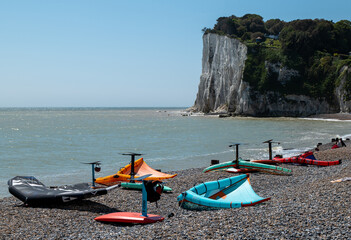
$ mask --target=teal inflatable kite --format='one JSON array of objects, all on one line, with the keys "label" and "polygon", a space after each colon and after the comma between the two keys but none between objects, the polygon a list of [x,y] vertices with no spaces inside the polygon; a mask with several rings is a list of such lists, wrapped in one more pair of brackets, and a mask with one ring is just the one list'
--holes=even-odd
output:
[{"label": "teal inflatable kite", "polygon": [[212,209],[233,208],[237,208],[242,207],[251,206],[270,200],[270,198],[263,198],[256,194],[252,188],[250,183],[248,174],[241,175],[232,177],[215,181],[207,182],[195,186],[187,191],[180,194],[177,199],[180,206],[187,209],[196,210],[208,210]]}]

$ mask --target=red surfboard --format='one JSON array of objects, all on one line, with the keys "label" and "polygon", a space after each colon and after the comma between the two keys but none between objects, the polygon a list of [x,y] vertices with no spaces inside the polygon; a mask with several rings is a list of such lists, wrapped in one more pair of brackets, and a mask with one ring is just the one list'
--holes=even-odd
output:
[{"label": "red surfboard", "polygon": [[119,223],[126,223],[141,224],[145,224],[154,223],[158,221],[163,221],[164,217],[158,215],[148,214],[147,217],[142,215],[141,213],[135,212],[116,212],[104,215],[95,218],[96,221],[114,223],[112,222]]}]

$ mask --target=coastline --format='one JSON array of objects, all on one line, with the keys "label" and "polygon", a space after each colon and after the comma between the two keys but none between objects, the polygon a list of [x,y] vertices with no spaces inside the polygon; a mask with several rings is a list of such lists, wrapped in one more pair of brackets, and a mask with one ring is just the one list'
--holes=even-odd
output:
[{"label": "coastline", "polygon": [[[351,122],[351,113],[343,113],[339,112],[341,113],[320,114],[311,115],[307,117],[291,117],[294,118],[312,119],[329,120],[339,120],[344,121],[344,120],[348,121],[349,119]],[[184,112],[188,113],[183,116],[189,116],[193,115],[200,116],[210,116],[223,118],[228,117],[248,117],[257,118],[255,117],[242,115],[235,115],[233,116],[228,113],[224,111],[223,113],[222,111],[216,112],[206,113],[194,111],[192,108],[189,108],[184,110]],[[278,117],[256,117],[258,118],[280,118]],[[281,116],[279,117],[283,117],[285,116]]]},{"label": "coastline", "polygon": [[147,225],[132,225],[132,226],[105,224],[94,221],[95,217],[112,212],[121,211],[141,212],[141,193],[137,191],[118,189],[106,195],[75,203],[60,206],[46,207],[25,207],[18,199],[11,197],[0,199],[1,216],[0,231],[0,239],[108,239],[122,237],[129,239],[137,238],[142,239],[240,239],[244,238],[255,239],[272,239],[313,238],[344,239],[351,238],[349,227],[351,213],[349,193],[351,182],[331,183],[330,181],[344,177],[350,177],[351,167],[351,142],[346,141],[347,148],[329,149],[330,143],[321,145],[326,149],[314,153],[319,160],[335,160],[342,159],[341,165],[327,167],[288,165],[281,165],[294,171],[291,177],[258,173],[250,174],[251,183],[255,192],[262,197],[271,197],[270,201],[251,207],[210,211],[190,211],[179,208],[176,198],[180,193],[189,189],[195,184],[233,175],[225,172],[213,172],[204,174],[200,168],[177,171],[178,176],[169,180],[164,184],[174,189],[172,193],[162,195],[157,209],[155,203],[148,203],[148,213],[161,215],[166,218],[163,222]]},{"label": "coastline", "polygon": [[351,120],[351,114],[349,113],[335,113],[333,114],[319,114],[310,116],[307,118],[327,119],[342,120]]}]

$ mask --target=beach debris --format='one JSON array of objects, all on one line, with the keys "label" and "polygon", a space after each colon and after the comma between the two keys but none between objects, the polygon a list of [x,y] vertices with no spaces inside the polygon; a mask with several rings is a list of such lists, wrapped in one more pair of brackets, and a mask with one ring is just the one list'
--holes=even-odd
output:
[{"label": "beach debris", "polygon": [[345,177],[343,178],[331,181],[333,183],[335,183],[347,181],[351,181],[351,177]]},{"label": "beach debris", "polygon": [[215,159],[211,160],[211,165],[219,164],[219,160],[213,160]]}]

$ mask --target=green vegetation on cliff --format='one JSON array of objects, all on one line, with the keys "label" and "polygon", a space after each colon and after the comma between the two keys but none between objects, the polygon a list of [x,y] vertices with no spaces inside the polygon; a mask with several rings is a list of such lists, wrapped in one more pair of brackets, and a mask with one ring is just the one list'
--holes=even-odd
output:
[{"label": "green vegetation on cliff", "polygon": [[[253,88],[261,92],[270,91],[276,91],[286,94],[300,94],[309,95],[317,98],[322,97],[326,98],[329,102],[333,102],[334,98],[334,89],[340,82],[340,71],[343,66],[351,66],[351,22],[347,20],[341,20],[336,23],[322,19],[314,19],[296,20],[289,22],[285,22],[279,19],[272,19],[265,22],[261,16],[254,14],[247,14],[242,17],[231,16],[218,18],[216,23],[213,29],[205,28],[203,30],[204,34],[210,33],[214,33],[238,39],[248,46],[248,55],[245,63],[244,80],[250,83]],[[289,77],[288,81],[278,81],[278,72],[274,68],[274,64],[278,65],[278,68],[284,68],[294,70],[298,73]],[[350,76],[346,76],[346,86],[351,86]],[[351,99],[351,91],[348,97]]]}]

